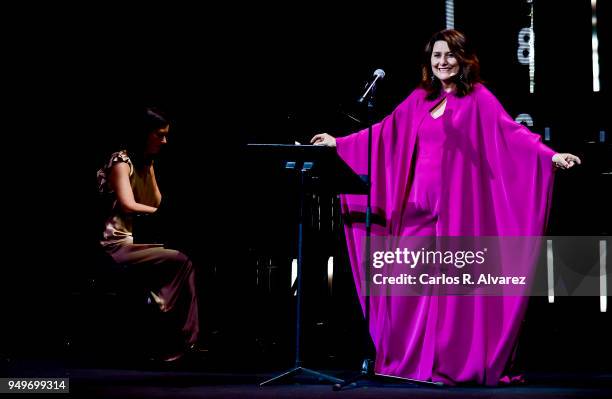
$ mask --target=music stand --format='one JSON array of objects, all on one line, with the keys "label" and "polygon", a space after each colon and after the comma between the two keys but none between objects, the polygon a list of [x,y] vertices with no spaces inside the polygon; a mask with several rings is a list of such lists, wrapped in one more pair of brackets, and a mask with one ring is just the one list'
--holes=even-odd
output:
[{"label": "music stand", "polygon": [[303,224],[306,211],[305,197],[308,192],[324,192],[332,194],[365,194],[367,189],[367,183],[351,169],[337,154],[334,148],[310,145],[258,144],[248,144],[247,148],[250,154],[267,163],[277,170],[285,169],[298,172],[299,211],[297,253],[296,331],[295,352],[295,363],[293,368],[261,383],[262,386],[301,374],[304,374],[337,384],[342,384],[343,380],[302,366],[301,352],[302,284],[303,244]]}]

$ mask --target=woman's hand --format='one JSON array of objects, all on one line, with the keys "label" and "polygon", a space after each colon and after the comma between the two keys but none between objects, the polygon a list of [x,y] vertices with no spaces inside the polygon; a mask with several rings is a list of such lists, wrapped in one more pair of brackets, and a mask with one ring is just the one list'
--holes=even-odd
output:
[{"label": "woman's hand", "polygon": [[311,144],[332,147],[336,147],[336,139],[332,136],[326,133],[321,133],[321,134],[314,135],[310,142]]},{"label": "woman's hand", "polygon": [[568,153],[556,153],[552,158],[553,163],[556,168],[564,169],[568,169],[572,167],[576,164],[581,164],[581,160],[576,156],[572,154]]}]

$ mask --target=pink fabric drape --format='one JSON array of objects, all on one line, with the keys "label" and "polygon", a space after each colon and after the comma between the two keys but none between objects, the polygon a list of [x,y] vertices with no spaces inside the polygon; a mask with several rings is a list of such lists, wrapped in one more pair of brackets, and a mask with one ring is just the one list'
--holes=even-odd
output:
[{"label": "pink fabric drape", "polygon": [[[418,160],[416,148],[419,129],[425,118],[431,118],[430,110],[442,97],[432,101],[425,99],[425,90],[417,89],[388,116],[373,126],[372,190],[373,236],[538,236],[544,233],[551,197],[553,181],[552,157],[555,152],[541,143],[540,137],[512,119],[491,92],[479,83],[471,94],[461,98],[449,93],[442,122],[445,136],[440,152],[439,201],[433,221],[420,222],[410,190],[429,176],[414,165]],[[454,384],[466,382],[490,385],[498,384],[514,351],[528,298],[519,296],[371,296],[370,332],[377,350],[376,373]],[[364,309],[362,253],[364,246],[365,224],[348,217],[345,226],[349,255],[361,303]],[[367,129],[336,140],[338,153],[358,174],[367,174]],[[342,210],[345,215],[362,214],[366,207],[366,196],[342,195]]]}]

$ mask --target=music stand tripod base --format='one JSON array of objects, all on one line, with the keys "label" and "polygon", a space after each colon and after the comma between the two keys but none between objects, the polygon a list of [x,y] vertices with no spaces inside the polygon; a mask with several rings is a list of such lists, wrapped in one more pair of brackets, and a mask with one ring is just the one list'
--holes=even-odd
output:
[{"label": "music stand tripod base", "polygon": [[[445,385],[441,382],[434,382],[401,377],[382,374],[372,372],[363,368],[361,373],[354,377],[341,383],[334,384],[332,388],[335,391],[339,391],[346,387],[357,387],[360,380],[367,380],[371,382],[377,382],[382,384],[387,383],[405,383],[422,386],[441,387]],[[363,366],[367,368],[371,366]]]},{"label": "music stand tripod base", "polygon": [[286,372],[260,383],[260,387],[269,384],[273,383],[278,382],[285,378],[290,378],[297,375],[303,374],[336,384],[343,384],[344,380],[313,370],[299,366]]}]

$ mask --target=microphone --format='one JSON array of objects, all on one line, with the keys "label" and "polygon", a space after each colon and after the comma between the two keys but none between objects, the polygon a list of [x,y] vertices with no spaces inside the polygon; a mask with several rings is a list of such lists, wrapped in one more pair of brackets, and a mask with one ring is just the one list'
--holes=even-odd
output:
[{"label": "microphone", "polygon": [[363,103],[366,99],[367,98],[373,94],[377,82],[380,78],[380,80],[384,78],[385,74],[384,70],[380,69],[376,69],[373,74],[374,78],[367,88],[365,92],[358,101],[358,103]]}]

